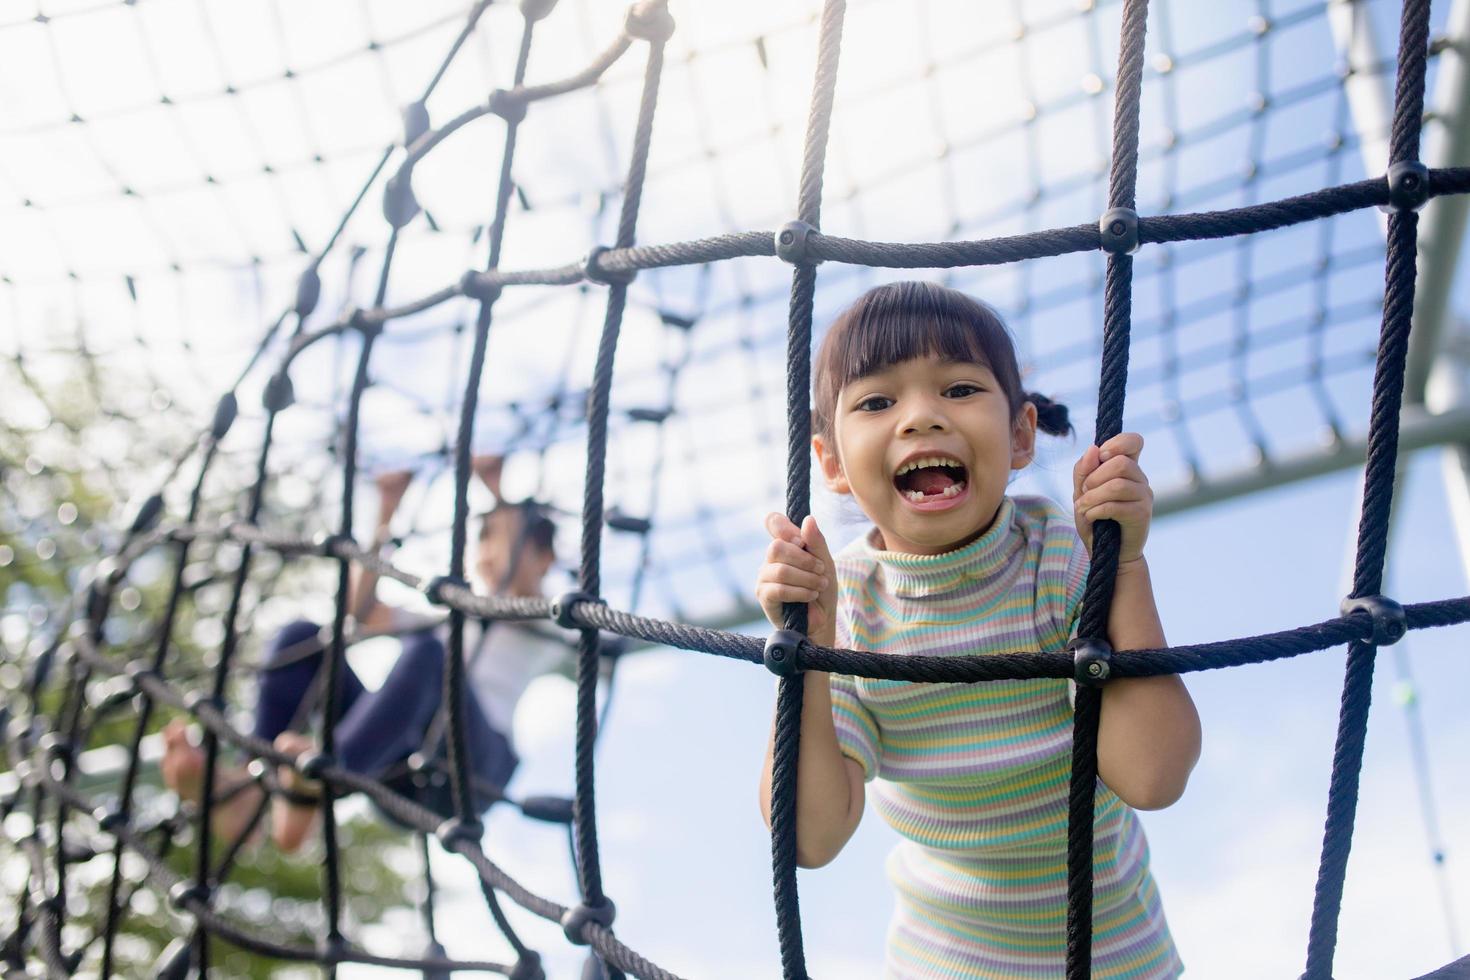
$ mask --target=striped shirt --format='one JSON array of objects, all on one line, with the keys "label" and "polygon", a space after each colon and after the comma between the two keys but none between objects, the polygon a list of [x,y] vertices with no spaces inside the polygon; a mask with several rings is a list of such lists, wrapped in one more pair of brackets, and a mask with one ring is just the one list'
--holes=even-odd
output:
[{"label": "striped shirt", "polygon": [[[887,861],[898,902],[888,938],[887,976],[894,978],[1061,978],[1065,960],[1067,794],[1070,769],[1072,714],[1067,680],[1053,679],[947,684],[875,680],[833,674],[831,680],[834,721],[842,753],[862,765],[874,807],[904,839]],[[1089,562],[1068,514],[1045,498],[1005,497],[992,527],[976,541],[952,552],[927,557],[883,551],[865,536],[838,554],[837,645],[894,655],[975,655],[1061,649],[1075,630]],[[1148,866],[1147,845],[1136,813],[1099,781],[1096,792],[1093,977],[1099,980],[1174,978],[1182,971]]]}]

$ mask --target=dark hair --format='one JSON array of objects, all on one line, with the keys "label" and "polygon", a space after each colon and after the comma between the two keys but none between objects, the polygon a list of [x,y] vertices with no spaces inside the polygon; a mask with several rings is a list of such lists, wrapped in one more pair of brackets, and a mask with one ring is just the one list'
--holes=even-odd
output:
[{"label": "dark hair", "polygon": [[931,282],[901,281],[870,288],[832,322],[813,363],[813,433],[831,439],[838,396],[844,385],[899,363],[924,356],[980,363],[991,369],[1007,398],[1013,419],[1027,400],[1036,405],[1039,430],[1056,436],[1072,432],[1066,407],[1042,395],[1023,391],[1013,341],[998,314],[989,306],[961,292]]},{"label": "dark hair", "polygon": [[530,498],[519,501],[511,501],[499,500],[492,509],[482,514],[480,536],[483,540],[488,528],[489,520],[496,514],[508,511],[514,511],[522,518],[525,535],[523,539],[554,558],[555,554],[554,542],[556,530],[555,524],[547,514],[546,505]]}]

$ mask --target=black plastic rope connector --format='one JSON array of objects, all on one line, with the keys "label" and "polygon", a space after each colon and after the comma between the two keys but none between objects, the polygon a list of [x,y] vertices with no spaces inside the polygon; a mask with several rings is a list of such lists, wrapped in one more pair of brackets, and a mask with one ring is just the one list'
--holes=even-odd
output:
[{"label": "black plastic rope connector", "polygon": [[1072,653],[1074,664],[1074,680],[1079,686],[1100,687],[1109,678],[1111,671],[1112,647],[1105,639],[1078,636],[1071,639],[1065,648]]},{"label": "black plastic rope connector", "polygon": [[320,298],[322,284],[317,264],[313,261],[302,273],[298,279],[293,311],[299,319],[304,319],[314,311]]},{"label": "black plastic rope connector", "polygon": [[447,585],[457,586],[463,588],[468,588],[468,582],[461,577],[446,575],[440,575],[431,579],[424,588],[424,595],[431,604],[440,606],[447,605],[447,601],[442,593],[443,587]]},{"label": "black plastic rope connector", "polygon": [[524,95],[510,90],[497,89],[492,92],[487,104],[489,112],[512,124],[520,123],[527,114],[528,103]]},{"label": "black plastic rope connector", "polygon": [[1400,161],[1389,166],[1387,173],[1387,180],[1389,192],[1389,203],[1383,210],[1392,213],[1420,210],[1428,200],[1430,187],[1428,169],[1421,161]]},{"label": "black plastic rope connector", "polygon": [[321,780],[325,774],[325,771],[335,765],[335,759],[328,753],[317,750],[307,750],[296,757],[295,768],[305,777],[312,780]]},{"label": "black plastic rope connector", "polygon": [[338,552],[339,548],[356,544],[354,539],[349,535],[338,532],[333,533],[325,532],[318,532],[313,538],[313,546],[320,556],[332,558],[341,557]]},{"label": "black plastic rope connector", "polygon": [[217,402],[214,414],[211,422],[210,435],[213,440],[217,442],[225,436],[232,426],[238,414],[238,400],[233,390],[225,393]]},{"label": "black plastic rope connector", "polygon": [[583,263],[583,276],[589,281],[603,285],[630,284],[636,276],[636,270],[618,271],[610,271],[603,268],[600,263],[600,257],[611,249],[606,246],[599,245],[592,247]]},{"label": "black plastic rope connector", "polygon": [[810,235],[817,230],[807,222],[796,220],[785,223],[774,235],[776,255],[782,260],[792,264],[810,264],[807,255]]},{"label": "black plastic rope connector", "polygon": [[421,101],[407,104],[402,108],[403,138],[403,146],[407,147],[413,144],[430,129],[431,120],[425,104]]},{"label": "black plastic rope connector", "polygon": [[545,18],[556,5],[557,0],[520,0],[519,9],[524,19],[528,22],[534,22]]},{"label": "black plastic rope connector", "polygon": [[478,843],[484,836],[484,826],[477,820],[469,820],[459,817],[452,817],[440,823],[434,831],[434,836],[446,851],[453,851],[456,844],[460,842]]},{"label": "black plastic rope connector", "polygon": [[483,282],[480,277],[484,274],[479,270],[469,269],[462,275],[459,284],[460,291],[467,297],[483,303],[492,303],[499,299],[503,288],[498,284]]},{"label": "black plastic rope connector", "polygon": [[665,43],[675,31],[675,22],[665,3],[636,3],[629,7],[625,20],[624,31],[629,37],[653,43]]},{"label": "black plastic rope connector", "polygon": [[573,800],[569,798],[548,796],[527,796],[520,801],[520,810],[525,817],[543,822],[570,825],[573,821]]},{"label": "black plastic rope connector", "polygon": [[333,933],[320,938],[317,944],[318,963],[324,966],[334,966],[340,964],[346,959],[349,952],[349,947],[345,938],[339,933]]},{"label": "black plastic rope connector", "polygon": [[93,813],[93,817],[102,832],[113,836],[117,830],[127,824],[128,818],[126,814],[115,806],[110,807],[99,807]]},{"label": "black plastic rope connector", "polygon": [[808,639],[805,635],[797,631],[783,629],[774,631],[768,638],[764,647],[763,662],[770,672],[781,677],[789,677],[799,672],[799,647]]},{"label": "black plastic rope connector", "polygon": [[211,695],[199,690],[194,690],[184,694],[182,701],[185,709],[189,714],[197,716],[205,705],[215,703]]},{"label": "black plastic rope connector", "polygon": [[210,893],[208,887],[193,881],[181,880],[171,887],[168,892],[168,901],[171,907],[182,914],[190,912],[189,903],[194,900],[207,905]]},{"label": "black plastic rope connector", "polygon": [[385,184],[382,204],[383,216],[393,228],[398,229],[406,225],[419,213],[420,207],[414,195],[411,184],[411,171],[404,171],[392,176]]},{"label": "black plastic rope connector", "polygon": [[266,383],[262,392],[262,404],[269,412],[280,412],[291,406],[294,402],[294,386],[288,373],[282,372],[271,376]]},{"label": "black plastic rope connector", "polygon": [[350,314],[347,321],[348,326],[366,338],[376,336],[384,330],[384,320],[371,311],[356,307]]},{"label": "black plastic rope connector", "polygon": [[642,518],[626,514],[616,508],[611,508],[605,515],[605,523],[612,529],[629,533],[646,534],[651,530],[652,523],[649,518]]},{"label": "black plastic rope connector", "polygon": [[582,934],[587,923],[594,922],[608,929],[614,920],[616,912],[614,903],[605,897],[603,903],[595,906],[584,903],[569,909],[560,919],[560,923],[568,940],[575,945],[585,946],[590,944],[590,940]]},{"label": "black plastic rope connector", "polygon": [[1359,597],[1347,596],[1340,604],[1340,614],[1346,617],[1360,611],[1366,612],[1371,616],[1373,625],[1371,641],[1375,646],[1386,646],[1395,644],[1406,635],[1408,628],[1406,613],[1399,602],[1380,595]]},{"label": "black plastic rope connector", "polygon": [[507,980],[545,980],[546,975],[539,954],[531,950],[524,950],[520,955],[515,964],[507,974]]},{"label": "black plastic rope connector", "polygon": [[1099,220],[1100,248],[1111,254],[1131,254],[1137,251],[1140,243],[1137,211],[1127,208],[1113,208],[1104,212]]},{"label": "black plastic rope connector", "polygon": [[37,746],[50,760],[68,763],[73,759],[73,746],[62,734],[51,732],[44,735],[38,740]]},{"label": "black plastic rope connector", "polygon": [[595,603],[601,601],[586,592],[578,591],[570,591],[559,596],[552,600],[551,607],[551,617],[554,623],[561,628],[570,630],[587,628],[575,620],[573,616],[573,610],[576,603],[581,602]]}]

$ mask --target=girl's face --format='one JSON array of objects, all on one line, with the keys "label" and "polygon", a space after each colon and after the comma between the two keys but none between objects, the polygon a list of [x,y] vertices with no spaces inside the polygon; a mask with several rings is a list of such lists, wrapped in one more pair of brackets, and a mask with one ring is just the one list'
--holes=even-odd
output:
[{"label": "girl's face", "polygon": [[[524,542],[519,561],[515,561],[515,554],[524,518],[514,508],[503,508],[486,516],[483,521],[476,562],[476,572],[486,590],[492,593],[499,591],[503,582],[507,594],[521,596],[535,595],[539,593],[542,581],[552,562],[552,556],[531,542]],[[514,562],[515,568],[514,575],[508,583],[504,581]]]},{"label": "girl's face", "polygon": [[944,360],[932,355],[904,361],[853,381],[840,390],[834,412],[832,445],[818,435],[812,443],[830,491],[851,495],[880,532],[884,549],[913,554],[937,554],[960,547],[987,531],[1002,501],[1011,471],[1025,467],[1033,456],[1036,426],[1035,406],[1027,402],[1012,421],[1008,398],[987,366],[973,362]]}]

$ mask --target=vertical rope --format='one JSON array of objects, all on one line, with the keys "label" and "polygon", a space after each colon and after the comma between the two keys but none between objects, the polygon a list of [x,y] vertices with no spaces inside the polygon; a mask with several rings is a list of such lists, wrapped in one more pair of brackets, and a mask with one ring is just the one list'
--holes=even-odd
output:
[{"label": "vertical rope", "polygon": [[[796,873],[796,804],[804,675],[799,672],[779,681],[772,765],[771,820],[773,890],[783,973],[786,980],[803,980],[806,976]],[[812,322],[816,276],[815,264],[802,262],[794,266],[789,308],[787,346],[787,456],[786,509],[788,518],[799,526],[810,512],[810,375]],[[845,0],[826,0],[821,23],[818,54],[803,154],[797,209],[798,220],[819,228],[823,179],[846,5]],[[785,628],[805,633],[808,626],[806,604],[787,603],[782,610]]]},{"label": "vertical rope", "polygon": [[[587,406],[587,476],[585,485],[581,535],[580,591],[595,598],[600,592],[600,552],[603,521],[608,419],[614,362],[627,294],[627,281],[613,281],[609,287],[608,299]],[[578,878],[584,901],[592,907],[607,904],[601,878],[595,804],[596,687],[598,668],[597,629],[585,628],[580,631],[576,672],[575,785],[573,812]],[[628,172],[626,178],[615,246],[623,248],[633,245],[663,67],[664,40],[652,40],[650,44]]]},{"label": "vertical rope", "polygon": [[[1374,595],[1381,592],[1396,469],[1399,419],[1415,289],[1418,213],[1400,209],[1388,217],[1383,318],[1375,370],[1366,462],[1352,596]],[[1305,972],[1305,980],[1330,980],[1346,869],[1352,839],[1377,647],[1365,641],[1349,645],[1317,883],[1315,890]],[[1429,37],[1430,0],[1407,0],[1402,6],[1394,114],[1390,140],[1390,164],[1418,161]]]},{"label": "vertical rope", "polygon": [[[1067,899],[1067,980],[1088,980],[1091,968],[1093,874],[1093,843],[1097,773],[1097,737],[1102,694],[1100,688],[1078,685],[1075,703],[1072,766],[1069,788]],[[1122,18],[1108,207],[1135,208],[1142,70],[1147,22],[1147,0],[1126,0]],[[1110,252],[1107,261],[1103,310],[1104,327],[1095,441],[1097,446],[1121,432],[1127,383],[1131,323],[1132,255]],[[1092,554],[1078,636],[1106,640],[1121,540],[1119,525],[1110,519],[1094,524]]]}]

